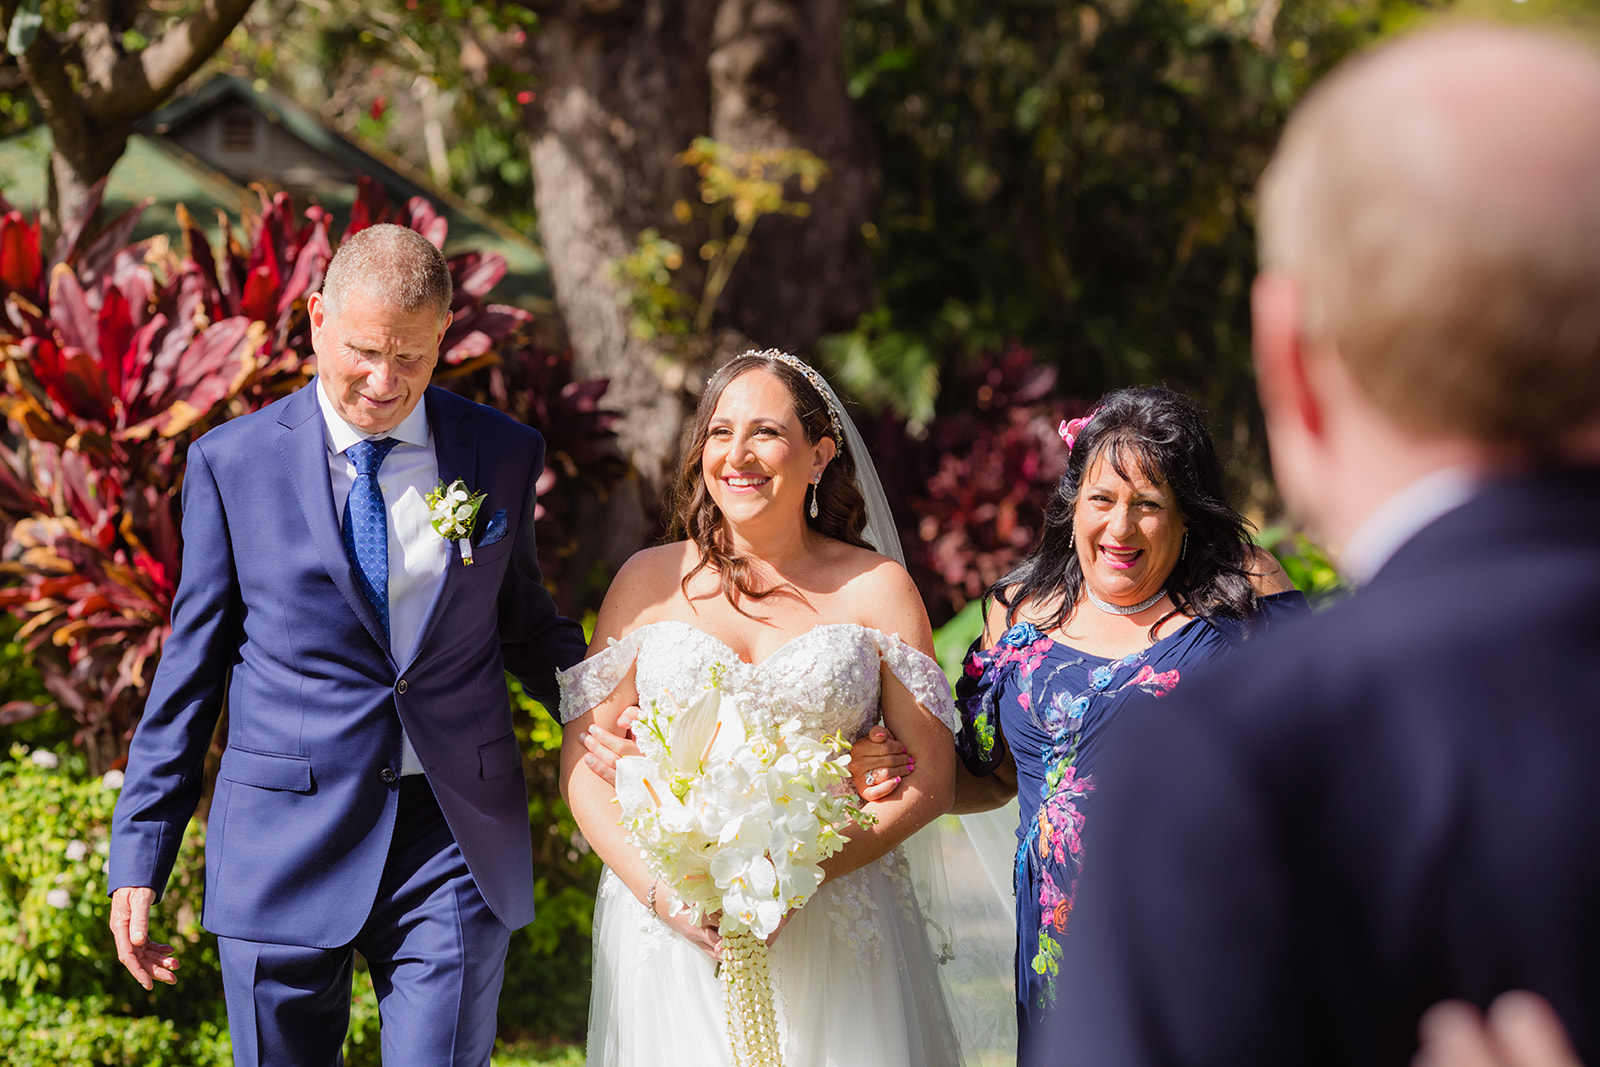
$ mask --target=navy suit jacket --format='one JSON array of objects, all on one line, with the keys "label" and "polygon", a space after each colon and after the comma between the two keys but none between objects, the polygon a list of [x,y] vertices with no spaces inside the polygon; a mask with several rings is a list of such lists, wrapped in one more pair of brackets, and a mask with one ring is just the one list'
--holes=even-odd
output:
[{"label": "navy suit jacket", "polygon": [[1086,832],[1086,871],[1064,950],[1063,1009],[1037,1063],[1124,1065],[1408,1065],[1421,1013],[1440,998],[1461,997],[1483,1005],[1507,988],[1531,988],[1552,1000],[1587,1063],[1600,1059],[1600,471],[1547,471],[1494,484],[1412,537],[1364,590],[1322,614],[1287,625],[1130,719],[1116,744],[1120,755],[1101,775],[1101,818]]},{"label": "navy suit jacket", "polygon": [[[424,395],[440,476],[486,494],[476,526],[473,566],[453,551],[410,662],[397,663],[371,607],[354,582],[332,496],[323,422],[313,382],[289,397],[211,431],[190,447],[183,491],[184,563],[168,638],[131,751],[113,826],[109,885],[164,887],[200,794],[206,751],[225,703],[229,735],[209,813],[204,926],[217,934],[251,940],[334,948],[352,941],[370,914],[395,827],[403,723],[479,890],[499,920],[514,929],[533,918],[533,880],[526,789],[504,678],[508,668],[533,696],[555,706],[555,671],[582,658],[581,628],[558,615],[541,581],[533,537],[534,487],[543,465],[543,438],[494,410],[431,387]],[[490,518],[504,511],[505,536],[483,544]]]}]

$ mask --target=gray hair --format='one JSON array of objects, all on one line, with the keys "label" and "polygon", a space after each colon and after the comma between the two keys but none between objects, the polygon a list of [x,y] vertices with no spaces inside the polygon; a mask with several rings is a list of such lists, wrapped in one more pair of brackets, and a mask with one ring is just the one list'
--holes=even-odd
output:
[{"label": "gray hair", "polygon": [[441,319],[450,307],[454,288],[445,257],[426,237],[409,228],[388,223],[369,226],[343,240],[327,269],[321,292],[327,314],[337,317],[349,295],[358,292],[410,312],[426,309],[436,310]]}]

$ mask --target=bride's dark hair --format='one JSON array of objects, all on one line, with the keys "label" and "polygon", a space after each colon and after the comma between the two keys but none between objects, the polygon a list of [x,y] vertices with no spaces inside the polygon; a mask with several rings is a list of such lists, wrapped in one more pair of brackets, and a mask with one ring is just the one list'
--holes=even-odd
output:
[{"label": "bride's dark hair", "polygon": [[735,594],[758,601],[788,587],[757,588],[751,559],[733,553],[724,526],[724,517],[707,490],[703,475],[703,452],[709,437],[710,423],[724,389],[735,379],[749,372],[764,371],[784,384],[809,444],[816,445],[824,436],[835,438],[836,454],[825,469],[816,491],[818,514],[813,519],[804,507],[796,517],[824,535],[855,546],[871,548],[862,535],[867,521],[865,501],[856,483],[856,458],[835,435],[833,416],[825,399],[799,369],[773,352],[748,352],[730,361],[713,374],[701,396],[687,434],[680,471],[672,497],[669,537],[692,539],[701,554],[697,564],[682,581],[683,589],[700,570],[710,567],[719,575],[722,594],[742,613]]}]

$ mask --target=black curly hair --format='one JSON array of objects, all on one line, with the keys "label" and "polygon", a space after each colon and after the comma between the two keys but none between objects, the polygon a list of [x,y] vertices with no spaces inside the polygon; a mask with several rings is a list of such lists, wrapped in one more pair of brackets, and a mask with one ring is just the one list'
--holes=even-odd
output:
[{"label": "black curly hair", "polygon": [[1176,608],[1151,626],[1152,639],[1161,625],[1177,614],[1247,620],[1259,609],[1259,598],[1250,581],[1253,552],[1250,523],[1229,504],[1224,493],[1221,464],[1200,408],[1184,394],[1160,387],[1139,387],[1108,392],[1091,409],[1093,415],[1074,440],[1066,469],[1046,506],[1043,532],[1035,549],[986,593],[1006,607],[1008,627],[1024,602],[1058,605],[1043,629],[1061,628],[1072,615],[1083,592],[1084,577],[1073,541],[1074,513],[1084,474],[1096,458],[1104,455],[1120,477],[1139,472],[1152,483],[1169,485],[1187,529],[1187,547],[1166,580],[1166,589]]}]

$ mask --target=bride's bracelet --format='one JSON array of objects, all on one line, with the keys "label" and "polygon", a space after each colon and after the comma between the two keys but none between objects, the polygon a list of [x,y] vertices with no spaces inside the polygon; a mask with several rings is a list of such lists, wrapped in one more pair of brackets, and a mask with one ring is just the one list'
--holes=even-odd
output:
[{"label": "bride's bracelet", "polygon": [[656,903],[657,893],[660,883],[660,879],[654,879],[649,890],[645,903],[652,916],[658,920],[662,920],[656,908]]}]

